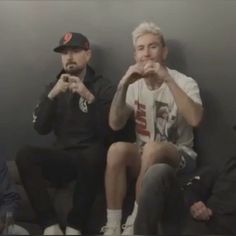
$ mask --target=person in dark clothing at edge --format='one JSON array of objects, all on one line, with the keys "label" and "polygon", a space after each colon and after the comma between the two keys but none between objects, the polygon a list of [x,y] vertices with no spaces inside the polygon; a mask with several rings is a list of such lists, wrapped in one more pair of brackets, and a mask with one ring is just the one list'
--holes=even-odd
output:
[{"label": "person in dark clothing at edge", "polygon": [[109,81],[100,76],[98,76],[88,64],[91,57],[91,53],[90,44],[86,36],[80,33],[68,32],[63,35],[54,51],[61,54],[62,63],[63,69],[56,80],[49,85],[36,108],[33,115],[33,122],[35,130],[40,134],[44,135],[53,131],[56,137],[56,141],[51,148],[28,146],[21,149],[17,154],[16,162],[26,191],[41,224],[44,230],[44,235],[62,235],[63,233],[46,189],[45,179],[56,185],[62,185],[76,178],[76,181],[73,198],[73,206],[68,215],[67,224],[65,231],[65,235],[81,235],[88,219],[91,207],[95,199],[96,194],[103,181],[105,165],[106,150],[105,145],[106,136],[109,132],[107,121],[110,105],[114,92],[114,87]]},{"label": "person in dark clothing at edge", "polygon": [[8,169],[6,163],[5,159],[0,153],[0,234],[7,235],[28,235],[29,233],[22,227],[14,223],[14,219],[18,206],[20,200],[20,196],[19,195],[16,191],[15,187],[12,182],[9,175]]},{"label": "person in dark clothing at edge", "polygon": [[[172,220],[177,217],[184,217],[181,233],[183,235],[229,234],[236,235],[236,157],[232,157],[226,161],[222,167],[217,169],[209,166],[205,166],[198,170],[190,180],[183,184],[176,185],[174,177],[175,173],[174,169],[166,165],[166,178],[159,178],[156,170],[160,164],[153,166],[146,174],[143,183],[144,187],[140,197],[140,203],[138,212],[134,227],[135,234],[140,235],[158,235],[160,232],[159,226],[163,219],[163,214],[166,220],[167,234],[172,235],[176,234],[176,227],[169,223],[177,223]],[[160,193],[160,188],[164,190]],[[174,203],[179,202],[178,206]]]}]

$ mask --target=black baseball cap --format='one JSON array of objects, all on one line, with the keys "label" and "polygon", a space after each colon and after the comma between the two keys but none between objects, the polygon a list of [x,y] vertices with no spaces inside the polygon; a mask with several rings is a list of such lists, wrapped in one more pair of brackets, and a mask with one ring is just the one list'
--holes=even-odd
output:
[{"label": "black baseball cap", "polygon": [[87,37],[80,33],[70,32],[66,32],[61,38],[59,42],[59,47],[58,45],[55,49],[54,47],[54,51],[59,53],[63,50],[68,47],[77,47],[86,50],[88,50],[90,47],[89,41],[88,41]]}]

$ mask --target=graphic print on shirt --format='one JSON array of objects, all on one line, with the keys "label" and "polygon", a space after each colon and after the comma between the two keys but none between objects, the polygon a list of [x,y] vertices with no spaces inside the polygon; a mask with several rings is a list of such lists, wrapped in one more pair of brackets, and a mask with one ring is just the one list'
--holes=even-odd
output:
[{"label": "graphic print on shirt", "polygon": [[159,101],[155,101],[156,116],[155,119],[155,140],[164,141],[171,141],[172,143],[176,143],[177,139],[177,131],[176,122],[176,117],[172,112],[170,108],[167,103],[164,103]]},{"label": "graphic print on shirt", "polygon": [[154,101],[153,112],[149,111],[149,114],[147,114],[148,110],[146,105],[139,102],[140,101],[135,101],[136,111],[135,115],[136,131],[137,135],[140,136],[139,145],[142,146],[149,140],[164,141],[171,141],[172,143],[176,143],[178,138],[177,133],[176,117],[176,113],[170,109],[168,103],[158,101]]},{"label": "graphic print on shirt", "polygon": [[150,132],[147,128],[146,110],[146,106],[145,105],[140,103],[137,101],[135,101],[135,106],[137,107],[135,117],[136,128],[136,132],[141,135],[146,136],[149,138],[150,138]]},{"label": "graphic print on shirt", "polygon": [[87,100],[82,97],[80,97],[79,102],[79,107],[82,112],[87,113],[88,111]]}]

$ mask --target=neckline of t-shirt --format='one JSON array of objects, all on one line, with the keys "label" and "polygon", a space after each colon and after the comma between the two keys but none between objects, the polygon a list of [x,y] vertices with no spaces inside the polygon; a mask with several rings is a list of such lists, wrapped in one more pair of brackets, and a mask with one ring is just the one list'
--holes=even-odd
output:
[{"label": "neckline of t-shirt", "polygon": [[157,88],[153,90],[150,90],[147,86],[144,79],[142,79],[145,87],[146,87],[146,89],[152,93],[155,93],[161,91],[163,88],[164,90],[164,88],[166,85],[167,84],[163,82],[160,86],[160,87]]}]

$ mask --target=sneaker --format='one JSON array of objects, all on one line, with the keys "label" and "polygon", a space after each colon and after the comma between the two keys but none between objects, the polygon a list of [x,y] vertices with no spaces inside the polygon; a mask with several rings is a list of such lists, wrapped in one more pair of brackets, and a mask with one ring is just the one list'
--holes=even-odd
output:
[{"label": "sneaker", "polygon": [[56,225],[52,225],[46,228],[45,229],[43,233],[43,235],[64,235],[59,225],[57,223]]},{"label": "sneaker", "polygon": [[119,225],[106,225],[101,228],[101,233],[103,233],[103,235],[121,235],[121,230]]},{"label": "sneaker", "polygon": [[131,216],[130,215],[127,219],[126,223],[123,225],[122,226],[122,231],[123,229],[122,235],[134,235],[134,218]]},{"label": "sneaker", "polygon": [[81,234],[80,230],[75,229],[71,227],[67,226],[65,231],[65,235],[82,235],[82,232]]}]

